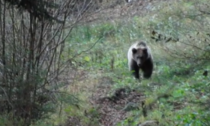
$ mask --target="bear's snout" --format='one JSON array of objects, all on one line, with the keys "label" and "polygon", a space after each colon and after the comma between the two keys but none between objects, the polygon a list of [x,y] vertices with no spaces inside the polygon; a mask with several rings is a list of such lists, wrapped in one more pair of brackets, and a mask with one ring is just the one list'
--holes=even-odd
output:
[{"label": "bear's snout", "polygon": [[139,68],[140,67],[143,66],[141,64],[137,64]]},{"label": "bear's snout", "polygon": [[137,64],[140,68],[141,64],[141,61],[139,60],[138,59]]}]

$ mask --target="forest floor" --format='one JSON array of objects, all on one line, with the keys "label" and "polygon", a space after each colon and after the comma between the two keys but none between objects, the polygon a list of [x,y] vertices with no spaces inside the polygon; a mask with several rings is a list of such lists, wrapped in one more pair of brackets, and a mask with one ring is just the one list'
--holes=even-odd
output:
[{"label": "forest floor", "polygon": [[96,107],[98,111],[100,116],[99,121],[101,126],[116,126],[121,120],[125,120],[128,114],[127,112],[131,110],[140,109],[139,107],[144,103],[144,94],[135,90],[133,90],[128,87],[126,87],[120,88],[114,91],[113,95],[107,97],[107,95],[111,89],[110,84],[100,84],[97,89],[93,92],[93,96],[91,99],[91,103]]}]

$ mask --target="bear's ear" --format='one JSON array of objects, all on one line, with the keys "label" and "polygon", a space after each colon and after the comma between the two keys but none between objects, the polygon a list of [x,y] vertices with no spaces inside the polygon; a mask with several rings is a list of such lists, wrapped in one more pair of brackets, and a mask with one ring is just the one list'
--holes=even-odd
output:
[{"label": "bear's ear", "polygon": [[133,48],[132,51],[134,55],[137,51],[137,49]]}]

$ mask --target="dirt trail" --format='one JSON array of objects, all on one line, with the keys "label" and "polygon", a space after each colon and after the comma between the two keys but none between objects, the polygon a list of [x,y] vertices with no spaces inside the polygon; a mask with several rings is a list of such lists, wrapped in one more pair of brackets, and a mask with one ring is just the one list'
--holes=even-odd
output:
[{"label": "dirt trail", "polygon": [[91,98],[91,104],[92,102],[94,107],[95,106],[99,112],[100,118],[99,120],[100,124],[99,126],[114,126],[121,121],[125,119],[128,115],[128,113],[127,112],[131,110],[140,109],[141,105],[145,98],[143,94],[134,90],[133,90],[128,87],[121,88],[116,90],[111,96],[107,97],[107,94],[110,89],[110,84],[103,84],[105,85],[101,85],[93,94],[94,97]]}]

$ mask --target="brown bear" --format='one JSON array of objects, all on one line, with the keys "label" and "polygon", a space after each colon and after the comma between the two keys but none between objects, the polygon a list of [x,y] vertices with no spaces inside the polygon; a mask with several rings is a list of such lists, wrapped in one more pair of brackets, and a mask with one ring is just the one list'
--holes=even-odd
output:
[{"label": "brown bear", "polygon": [[128,60],[128,66],[130,71],[132,71],[132,73],[136,79],[138,79],[140,78],[139,74],[139,70],[141,69],[143,73],[143,77],[146,78],[150,78],[152,74],[153,70],[153,60],[151,52],[151,50],[148,45],[144,42],[143,41],[139,41],[130,46],[127,56]]}]

